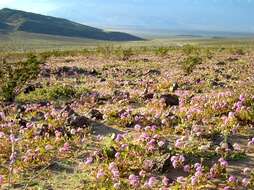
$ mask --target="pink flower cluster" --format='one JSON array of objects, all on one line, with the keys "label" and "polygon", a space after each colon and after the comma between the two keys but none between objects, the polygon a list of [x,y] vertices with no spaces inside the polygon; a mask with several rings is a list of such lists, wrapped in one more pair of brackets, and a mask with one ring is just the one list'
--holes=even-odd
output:
[{"label": "pink flower cluster", "polygon": [[151,177],[145,182],[144,186],[148,188],[152,188],[156,186],[158,183],[159,182],[156,177]]},{"label": "pink flower cluster", "polygon": [[59,150],[60,153],[65,153],[70,151],[71,147],[69,144],[70,143],[65,142],[67,143],[64,143],[63,148],[62,146]]},{"label": "pink flower cluster", "polygon": [[0,175],[0,187],[3,183],[3,177],[4,176]]},{"label": "pink flower cluster", "polygon": [[254,146],[254,136],[248,143],[248,147]]},{"label": "pink flower cluster", "polygon": [[109,164],[109,167],[108,167],[112,174],[113,180],[114,181],[115,181],[119,180],[120,176],[120,173],[118,168],[116,164],[116,163],[113,162]]},{"label": "pink flower cluster", "polygon": [[182,167],[184,165],[185,159],[183,155],[175,155],[177,156],[172,156],[171,159],[170,158],[173,167],[176,168]]},{"label": "pink flower cluster", "polygon": [[235,103],[233,107],[233,109],[237,112],[241,111],[241,110],[245,109],[244,102],[245,104],[246,98],[244,95],[240,95],[238,102]]},{"label": "pink flower cluster", "polygon": [[228,162],[223,158],[221,158],[217,161],[219,161],[221,167],[223,168],[227,168],[228,166]]},{"label": "pink flower cluster", "polygon": [[129,179],[129,184],[135,188],[138,188],[140,185],[140,180],[139,176],[137,176],[133,174],[131,174],[128,179]]}]

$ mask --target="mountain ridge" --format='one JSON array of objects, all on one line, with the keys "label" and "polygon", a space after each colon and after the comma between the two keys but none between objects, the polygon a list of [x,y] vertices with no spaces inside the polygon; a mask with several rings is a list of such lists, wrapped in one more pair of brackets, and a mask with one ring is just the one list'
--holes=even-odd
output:
[{"label": "mountain ridge", "polygon": [[74,37],[92,39],[98,40],[115,41],[135,41],[144,40],[141,38],[127,33],[119,32],[105,32],[104,30],[97,28],[85,25],[75,22],[62,18],[60,18],[33,13],[17,10],[6,8],[0,9],[0,30],[11,32],[20,31],[24,32],[33,33],[53,35],[69,37]]}]

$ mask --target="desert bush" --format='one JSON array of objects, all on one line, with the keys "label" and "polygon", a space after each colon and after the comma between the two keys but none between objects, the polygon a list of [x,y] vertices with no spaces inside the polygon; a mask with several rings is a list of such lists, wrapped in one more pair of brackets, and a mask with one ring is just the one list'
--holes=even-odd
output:
[{"label": "desert bush", "polygon": [[189,55],[195,54],[196,56],[200,51],[200,49],[199,48],[192,45],[187,44],[189,45],[184,45],[182,49],[184,53],[184,54]]},{"label": "desert bush", "polygon": [[116,49],[115,52],[115,53],[117,56],[118,57],[123,60],[128,60],[133,54],[134,56],[134,53],[132,49],[133,48],[124,49],[120,47]]},{"label": "desert bush", "polygon": [[239,55],[245,55],[245,53],[246,53],[244,49],[240,48],[234,48],[230,49],[230,51],[232,54]]},{"label": "desert bush", "polygon": [[209,58],[207,59],[212,59],[213,57],[213,52],[209,49],[205,49],[205,50],[204,54],[205,52],[205,57]]},{"label": "desert bush", "polygon": [[106,58],[108,58],[112,55],[113,49],[113,47],[111,46],[106,46],[104,47],[97,47],[96,49],[96,53],[101,55]]},{"label": "desert bush", "polygon": [[197,56],[190,56],[186,58],[182,63],[182,69],[188,74],[189,74],[193,71],[197,64],[198,65],[202,63],[202,58],[201,58]]},{"label": "desert bush", "polygon": [[89,91],[85,88],[76,88],[71,86],[65,85],[55,85],[49,87],[39,88],[34,91],[27,94],[22,93],[17,97],[17,101],[22,102],[31,102],[50,101],[61,101],[68,100],[72,98],[78,97],[87,92]]},{"label": "desert bush", "polygon": [[3,100],[7,102],[11,102],[15,100],[15,97],[19,94],[21,89],[25,86],[26,83],[32,80],[37,78],[38,74],[39,74],[41,61],[38,60],[35,56],[31,55],[30,55],[27,61],[14,63],[6,63],[4,60],[3,62],[0,69],[0,75],[1,89],[0,94]]},{"label": "desert bush", "polygon": [[160,47],[155,50],[155,54],[158,56],[166,56],[168,54],[169,50],[169,48],[165,47]]}]

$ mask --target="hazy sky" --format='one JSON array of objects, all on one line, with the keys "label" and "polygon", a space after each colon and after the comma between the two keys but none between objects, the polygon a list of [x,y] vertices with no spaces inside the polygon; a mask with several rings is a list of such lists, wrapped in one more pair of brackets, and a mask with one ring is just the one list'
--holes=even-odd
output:
[{"label": "hazy sky", "polygon": [[230,31],[239,31],[254,32],[254,0],[0,0],[0,8],[5,7],[14,8],[39,13],[55,16],[62,17],[86,24],[95,26],[110,27],[119,27],[124,26],[151,29],[168,29],[177,30],[182,29],[197,30]]}]

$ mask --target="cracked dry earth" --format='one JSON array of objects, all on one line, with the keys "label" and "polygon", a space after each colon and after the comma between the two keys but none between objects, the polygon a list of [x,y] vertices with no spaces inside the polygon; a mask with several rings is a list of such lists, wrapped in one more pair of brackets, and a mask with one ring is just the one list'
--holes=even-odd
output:
[{"label": "cracked dry earth", "polygon": [[0,145],[1,152],[0,157],[1,164],[0,172],[4,177],[4,189],[8,189],[8,159],[11,149],[8,136],[10,132],[7,126],[12,126],[16,140],[16,146],[17,156],[12,177],[13,189],[188,189],[253,189],[254,178],[250,170],[254,169],[254,99],[254,51],[250,50],[241,55],[226,49],[222,50],[214,48],[210,50],[213,55],[208,57],[205,50],[200,50],[198,56],[202,58],[202,63],[195,66],[191,73],[186,73],[183,68],[184,61],[189,56],[180,50],[173,50],[164,55],[157,55],[152,52],[147,52],[135,54],[124,60],[114,56],[91,55],[60,57],[50,57],[42,67],[40,77],[29,86],[40,84],[21,93],[17,98],[17,103],[7,106],[2,106]]}]

